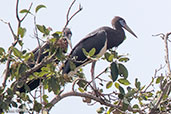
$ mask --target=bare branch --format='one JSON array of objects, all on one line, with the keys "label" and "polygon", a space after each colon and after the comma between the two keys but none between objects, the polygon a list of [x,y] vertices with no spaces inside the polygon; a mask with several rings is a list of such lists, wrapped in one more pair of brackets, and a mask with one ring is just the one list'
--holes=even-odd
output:
[{"label": "bare branch", "polygon": [[36,37],[38,43],[39,53],[37,58],[36,65],[38,63],[40,58],[42,49],[41,48],[40,41],[38,36],[38,32],[36,24],[36,16],[34,16],[34,21],[35,31],[34,35],[35,34],[34,36]]},{"label": "bare branch", "polygon": [[152,35],[153,37],[160,36],[163,40],[165,36],[166,35],[162,33],[158,33],[160,34]]},{"label": "bare branch", "polygon": [[28,11],[20,21],[22,22],[26,17],[31,9],[31,8],[33,4],[34,3],[31,3],[28,9]]},{"label": "bare branch", "polygon": [[76,1],[77,0],[74,0],[71,4],[67,12],[66,19],[68,22],[69,18],[69,14],[71,10],[72,7]]},{"label": "bare branch", "polygon": [[18,14],[18,10],[19,0],[17,0],[16,5],[16,17],[18,21],[19,23],[20,21],[20,19]]},{"label": "bare branch", "polygon": [[166,59],[166,63],[168,68],[168,76],[169,74],[171,79],[171,73],[170,64],[169,57],[168,44],[167,40],[168,40],[169,35],[171,35],[171,31],[170,33],[167,33],[164,38],[165,46],[166,56],[165,54]]},{"label": "bare branch", "polygon": [[5,24],[7,24],[13,36],[14,40],[16,40],[17,39],[15,34],[10,23],[10,22],[5,21],[2,19],[0,19],[0,21],[4,23]]},{"label": "bare branch", "polygon": [[63,28],[62,32],[64,32],[65,28],[67,27],[69,23],[75,15],[79,13],[82,9],[81,5],[79,5],[79,9],[69,18],[69,15],[70,11],[76,0],[74,0],[71,4],[67,12],[66,18],[66,22],[64,27]]}]

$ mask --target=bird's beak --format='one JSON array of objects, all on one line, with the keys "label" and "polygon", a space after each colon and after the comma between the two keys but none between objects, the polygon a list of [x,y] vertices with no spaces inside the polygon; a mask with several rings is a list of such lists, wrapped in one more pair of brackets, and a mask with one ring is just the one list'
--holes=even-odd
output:
[{"label": "bird's beak", "polygon": [[134,36],[137,38],[138,38],[135,34],[129,27],[126,23],[125,26],[122,27],[124,28]]},{"label": "bird's beak", "polygon": [[71,36],[73,35],[69,34],[68,38],[66,38],[69,45],[72,50]]}]

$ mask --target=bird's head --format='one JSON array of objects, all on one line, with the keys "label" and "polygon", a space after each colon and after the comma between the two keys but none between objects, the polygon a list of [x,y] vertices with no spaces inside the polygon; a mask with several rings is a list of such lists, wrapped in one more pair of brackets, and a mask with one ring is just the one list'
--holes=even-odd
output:
[{"label": "bird's head", "polygon": [[137,38],[137,36],[135,34],[129,27],[126,23],[126,21],[122,18],[118,16],[117,16],[113,18],[112,21],[112,26],[116,29],[122,28],[122,27],[132,34],[134,36]]},{"label": "bird's head", "polygon": [[66,39],[71,49],[72,49],[72,45],[71,40],[72,33],[70,29],[69,28],[65,28],[63,31],[63,35]]}]

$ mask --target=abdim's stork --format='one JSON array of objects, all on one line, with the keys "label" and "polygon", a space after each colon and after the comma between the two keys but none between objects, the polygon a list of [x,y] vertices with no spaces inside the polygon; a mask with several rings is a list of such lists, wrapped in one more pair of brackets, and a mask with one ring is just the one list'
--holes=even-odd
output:
[{"label": "abdim's stork", "polygon": [[[56,47],[58,48],[62,48],[64,54],[65,53],[66,53],[68,46],[69,45],[72,49],[71,40],[70,42],[72,34],[72,33],[70,29],[69,28],[65,28],[63,31],[63,37],[57,41]],[[49,55],[49,52],[47,51],[46,50],[50,48],[50,44],[48,43],[46,43],[41,46],[45,48],[40,52],[40,51],[39,47],[37,48],[33,51],[32,51],[34,55],[34,59],[36,62],[38,58],[39,59],[38,63],[40,63],[43,59]],[[29,88],[30,91],[34,90],[36,88],[40,85],[40,83],[42,80],[42,78],[36,78],[38,79],[34,79],[27,82],[26,84]],[[21,88],[17,88],[18,91],[21,92],[26,92],[25,85],[25,83]],[[35,62],[28,61],[28,65],[32,68],[36,65]],[[39,69],[34,72],[41,72],[41,68],[39,68]],[[61,61],[58,60],[54,62],[58,63]],[[40,57],[37,56],[39,56],[39,52],[40,53]],[[44,52],[45,51],[47,52]]]},{"label": "abdim's stork", "polygon": [[[124,19],[118,16],[117,16],[113,18],[111,23],[112,23],[113,28],[107,27],[107,26],[99,28],[93,32],[89,34],[78,43],[72,50],[69,56],[69,58],[65,63],[64,67],[63,68],[63,75],[67,74],[69,76],[73,75],[73,69],[71,69],[71,65],[70,64],[71,62],[75,64],[76,68],[75,67],[74,72],[79,68],[87,64],[88,63],[93,62],[92,67],[92,71],[94,71],[95,62],[86,56],[85,55],[83,51],[84,48],[88,53],[93,47],[96,50],[94,55],[98,57],[102,56],[106,51],[106,50],[110,49],[114,47],[118,47],[124,40],[125,38],[125,34],[124,29],[125,29],[137,38],[137,37],[131,29],[129,28]],[[92,72],[92,76],[94,73],[95,72]]]}]

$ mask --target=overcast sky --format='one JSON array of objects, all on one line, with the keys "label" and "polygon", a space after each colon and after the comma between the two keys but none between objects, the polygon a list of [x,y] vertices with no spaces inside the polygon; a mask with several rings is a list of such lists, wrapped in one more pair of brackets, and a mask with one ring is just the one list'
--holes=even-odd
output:
[{"label": "overcast sky", "polygon": [[[164,64],[164,45],[162,40],[158,37],[153,37],[151,36],[160,33],[164,33],[171,32],[171,5],[170,7],[171,1],[169,0],[77,0],[71,12],[72,13],[78,9],[79,3],[84,8],[70,23],[68,27],[70,27],[73,33],[72,42],[73,46],[79,42],[82,38],[92,31],[102,26],[111,26],[111,21],[114,16],[120,16],[124,18],[131,29],[135,32],[139,39],[134,38],[130,33],[126,32],[127,39],[121,44],[117,50],[121,54],[129,54],[130,61],[125,64],[128,69],[129,73],[128,79],[133,83],[136,77],[141,81],[142,81],[144,85],[148,83],[154,74],[155,69],[159,68],[161,64]],[[19,5],[19,9],[28,8],[30,3],[33,2],[33,9],[30,11],[34,11],[34,9],[38,4],[42,4],[46,5],[47,9],[41,9],[37,16],[37,24],[43,24],[50,27],[55,31],[62,29],[66,21],[66,13],[69,6],[72,1],[70,0],[21,0]],[[87,104],[84,104],[80,98],[76,98],[68,98],[61,101],[53,107],[51,113],[66,114],[95,114],[97,109],[99,105],[91,106],[87,106]],[[0,19],[10,22],[14,30],[16,31],[17,26],[15,14],[15,0],[2,0],[0,6]],[[30,50],[34,49],[37,45],[36,39],[30,38],[33,34],[33,20],[32,16],[28,16],[26,20],[24,21],[22,26],[28,28],[26,36],[24,40],[24,48]],[[10,32],[9,27],[0,21],[0,30],[1,36],[0,47],[4,47],[7,49],[9,45],[13,42],[12,34]],[[96,75],[109,65],[103,61],[98,61],[96,69]],[[90,65],[88,65],[83,69],[88,79],[90,79],[89,77]],[[0,73],[2,74],[4,66],[0,64]],[[3,78],[1,75],[0,82],[2,82]]]}]

